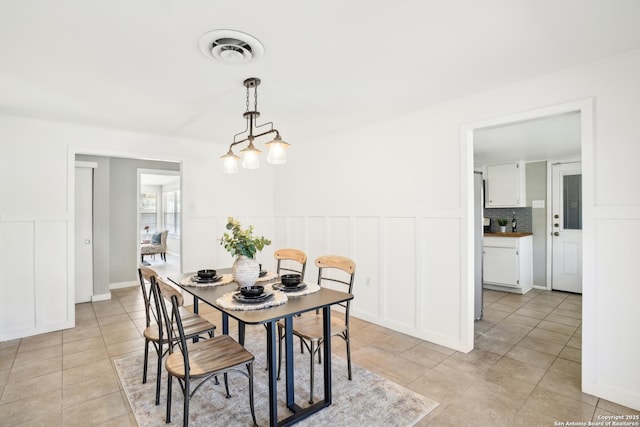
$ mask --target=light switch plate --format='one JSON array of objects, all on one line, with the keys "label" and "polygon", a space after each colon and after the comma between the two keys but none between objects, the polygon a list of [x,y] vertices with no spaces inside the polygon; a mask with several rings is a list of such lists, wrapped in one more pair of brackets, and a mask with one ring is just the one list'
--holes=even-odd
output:
[{"label": "light switch plate", "polygon": [[545,200],[532,200],[532,208],[544,208],[545,206]]}]

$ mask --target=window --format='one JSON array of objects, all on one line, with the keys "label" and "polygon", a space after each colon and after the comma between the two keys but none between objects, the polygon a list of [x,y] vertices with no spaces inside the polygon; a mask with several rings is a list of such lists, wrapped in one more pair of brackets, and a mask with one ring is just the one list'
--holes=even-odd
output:
[{"label": "window", "polygon": [[157,195],[154,193],[142,193],[140,197],[140,234],[146,234],[154,232],[157,228]]},{"label": "window", "polygon": [[165,192],[163,194],[163,221],[164,229],[169,230],[169,234],[176,235],[180,235],[180,190]]}]

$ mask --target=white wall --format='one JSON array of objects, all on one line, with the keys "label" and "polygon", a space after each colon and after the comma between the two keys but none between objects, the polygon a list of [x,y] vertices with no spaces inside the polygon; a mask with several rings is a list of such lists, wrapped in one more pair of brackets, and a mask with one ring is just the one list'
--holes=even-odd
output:
[{"label": "white wall", "polygon": [[216,239],[221,235],[228,215],[246,216],[260,214],[260,230],[272,235],[273,189],[273,168],[266,167],[233,175],[222,174],[219,157],[228,147],[216,144],[135,133],[123,132],[0,115],[0,246],[0,341],[74,326],[73,190],[75,154],[177,161],[182,162],[183,195],[183,265],[188,271],[204,265],[232,264],[228,255],[219,249]]},{"label": "white wall", "polygon": [[[583,391],[640,410],[640,366],[636,360],[640,350],[640,323],[637,306],[640,296],[636,269],[640,236],[640,194],[637,190],[638,176],[633,172],[640,154],[636,125],[640,112],[640,53],[481,93],[366,127],[302,142],[297,150],[290,150],[290,162],[285,169],[266,168],[231,176],[221,174],[218,157],[224,146],[0,116],[0,182],[21,184],[0,187],[0,309],[2,339],[56,326],[61,314],[45,312],[38,304],[52,288],[64,289],[73,279],[69,240],[52,237],[72,233],[72,199],[69,184],[75,152],[183,161],[183,267],[188,272],[205,265],[230,264],[231,260],[217,242],[229,213],[255,225],[258,233],[274,236],[274,247],[287,245],[305,249],[310,259],[331,252],[350,256],[357,262],[354,315],[460,350],[469,350],[473,342],[471,222],[472,149],[461,135],[461,127],[477,122],[590,97],[595,98],[595,143],[583,149],[584,207]],[[260,256],[263,263],[271,259],[269,251]],[[39,255],[54,252],[54,262]],[[310,278],[317,273],[310,267]]]},{"label": "white wall", "polygon": [[595,141],[583,150],[584,204],[583,391],[635,408],[640,409],[640,365],[636,360],[640,350],[639,284],[636,265],[640,258],[636,243],[640,238],[640,193],[637,189],[638,174],[634,172],[640,153],[636,121],[640,112],[640,51],[599,63],[469,96],[429,109],[338,134],[321,136],[305,145],[305,150],[291,150],[291,167],[276,173],[276,230],[281,242],[305,249],[311,260],[324,253],[336,252],[352,257],[357,264],[353,315],[403,332],[467,352],[473,344],[471,221],[472,148],[462,136],[461,128],[504,116],[595,97],[594,129]]}]

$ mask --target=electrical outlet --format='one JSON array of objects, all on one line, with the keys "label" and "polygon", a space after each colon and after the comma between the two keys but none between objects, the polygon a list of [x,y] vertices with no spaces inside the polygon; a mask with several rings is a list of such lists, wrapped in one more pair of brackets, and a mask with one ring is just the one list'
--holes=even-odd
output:
[{"label": "electrical outlet", "polygon": [[370,286],[370,278],[368,275],[365,280],[365,286]]}]

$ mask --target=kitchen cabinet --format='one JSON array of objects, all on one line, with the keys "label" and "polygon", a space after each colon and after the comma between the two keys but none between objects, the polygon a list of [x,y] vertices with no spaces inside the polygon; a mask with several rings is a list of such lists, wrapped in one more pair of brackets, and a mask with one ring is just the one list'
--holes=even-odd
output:
[{"label": "kitchen cabinet", "polygon": [[483,173],[486,185],[486,199],[485,207],[490,208],[526,207],[526,180],[525,163],[522,161],[507,163],[485,165]]},{"label": "kitchen cabinet", "polygon": [[527,235],[520,237],[504,237],[492,236],[483,238],[483,282],[485,288],[520,293],[524,294],[532,288],[532,235]]}]

